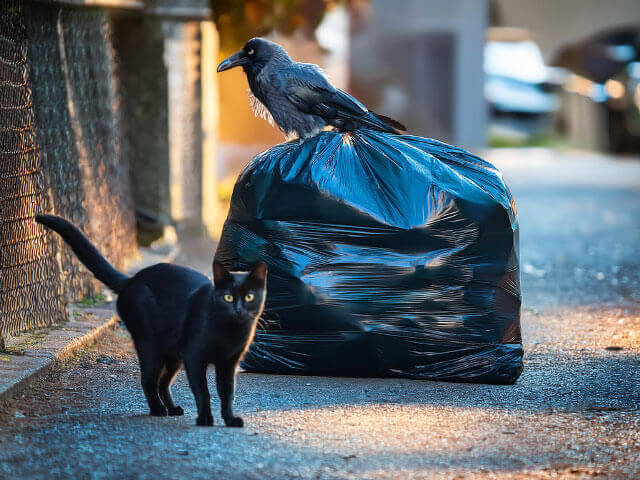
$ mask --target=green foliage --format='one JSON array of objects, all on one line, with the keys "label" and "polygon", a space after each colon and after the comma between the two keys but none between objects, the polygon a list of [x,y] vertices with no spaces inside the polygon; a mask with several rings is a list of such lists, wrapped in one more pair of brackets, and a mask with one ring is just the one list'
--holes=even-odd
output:
[{"label": "green foliage", "polygon": [[533,147],[558,148],[564,148],[568,145],[562,139],[550,134],[541,134],[521,139],[514,138],[495,135],[491,136],[488,141],[488,146],[492,148],[520,148]]}]

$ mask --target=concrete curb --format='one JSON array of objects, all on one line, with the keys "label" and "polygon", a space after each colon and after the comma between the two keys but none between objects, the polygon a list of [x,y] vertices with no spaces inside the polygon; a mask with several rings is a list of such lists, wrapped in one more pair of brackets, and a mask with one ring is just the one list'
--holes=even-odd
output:
[{"label": "concrete curb", "polygon": [[80,308],[76,306],[70,307],[71,320],[48,333],[45,338],[35,344],[30,340],[33,334],[26,334],[18,337],[14,344],[13,349],[20,350],[20,354],[0,353],[0,406],[19,395],[31,384],[43,376],[58,362],[62,361],[70,356],[79,349],[91,343],[116,326],[118,320],[113,304],[106,304],[93,308]]}]

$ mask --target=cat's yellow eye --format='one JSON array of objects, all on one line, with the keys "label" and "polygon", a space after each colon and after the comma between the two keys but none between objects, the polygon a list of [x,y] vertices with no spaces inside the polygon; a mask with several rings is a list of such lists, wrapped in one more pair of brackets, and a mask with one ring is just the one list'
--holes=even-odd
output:
[{"label": "cat's yellow eye", "polygon": [[255,295],[252,293],[250,293],[244,296],[246,297],[244,298],[246,302],[251,302],[255,299]]},{"label": "cat's yellow eye", "polygon": [[233,295],[229,294],[225,294],[224,297],[223,297],[226,302],[233,302],[234,298]]}]

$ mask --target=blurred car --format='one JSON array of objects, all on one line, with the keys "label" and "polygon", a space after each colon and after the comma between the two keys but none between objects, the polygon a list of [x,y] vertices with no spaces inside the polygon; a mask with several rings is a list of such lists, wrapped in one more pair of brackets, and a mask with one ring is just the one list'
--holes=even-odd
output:
[{"label": "blurred car", "polygon": [[561,70],[546,66],[538,46],[524,30],[509,28],[490,28],[484,50],[485,97],[489,104],[491,113],[490,130],[490,137],[503,137],[516,141],[524,141],[529,137],[540,134],[550,127],[554,113],[559,109],[559,100],[556,92],[564,76]]},{"label": "blurred car", "polygon": [[572,72],[582,84],[590,88],[576,89],[605,109],[609,150],[616,152],[640,152],[640,27],[634,26],[601,33],[566,47],[559,52],[554,63]]}]

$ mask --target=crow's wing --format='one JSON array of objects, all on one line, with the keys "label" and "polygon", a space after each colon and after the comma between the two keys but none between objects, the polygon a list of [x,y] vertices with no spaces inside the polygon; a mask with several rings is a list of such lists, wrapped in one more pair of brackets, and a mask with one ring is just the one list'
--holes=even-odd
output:
[{"label": "crow's wing", "polygon": [[340,119],[358,123],[363,126],[393,133],[397,133],[394,129],[379,119],[362,104],[349,94],[332,86],[321,69],[313,64],[295,63],[280,71],[282,87],[287,99],[291,102],[302,112],[316,115],[328,121]]}]

